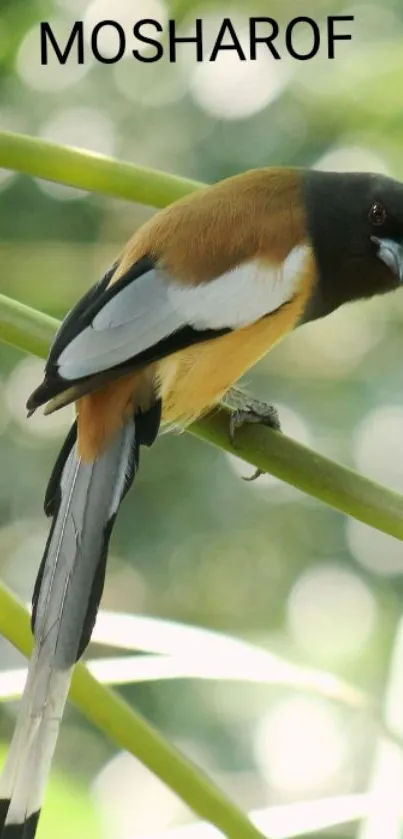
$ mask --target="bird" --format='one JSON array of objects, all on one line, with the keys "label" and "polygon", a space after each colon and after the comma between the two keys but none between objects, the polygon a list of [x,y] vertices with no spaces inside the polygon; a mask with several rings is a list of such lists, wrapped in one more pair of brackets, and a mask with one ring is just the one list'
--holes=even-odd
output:
[{"label": "bird", "polygon": [[271,405],[260,417],[234,387],[243,374],[294,328],[329,315],[342,305],[399,289],[403,282],[403,185],[388,176],[363,172],[346,173],[271,166],[247,171],[193,192],[160,211],[138,229],[100,281],[89,289],[65,317],[50,348],[43,380],[27,400],[29,415],[43,405],[46,414],[75,402],[75,420],[53,468],[45,496],[45,512],[52,523],[33,593],[32,620],[34,647],[16,727],[0,781],[0,839],[34,839],[74,665],[90,641],[104,585],[108,545],[117,512],[138,471],[141,447],[153,445],[161,428],[184,427],[232,396],[237,421],[260,419],[280,431],[278,416]]}]

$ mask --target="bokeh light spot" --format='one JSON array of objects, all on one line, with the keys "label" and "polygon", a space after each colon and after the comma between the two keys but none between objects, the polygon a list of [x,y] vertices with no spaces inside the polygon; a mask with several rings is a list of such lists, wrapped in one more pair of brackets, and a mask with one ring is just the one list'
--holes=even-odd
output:
[{"label": "bokeh light spot", "polygon": [[[79,107],[56,111],[41,127],[39,133],[43,138],[49,141],[81,148],[100,154],[114,155],[116,146],[116,136],[114,127],[110,118],[101,112],[91,108]],[[35,179],[40,189],[54,199],[66,201],[80,199],[88,197],[88,191],[42,179]]]},{"label": "bokeh light spot", "polygon": [[135,62],[132,58],[127,58],[114,65],[114,77],[117,88],[129,101],[141,103],[145,107],[165,107],[178,101],[185,96],[188,86],[188,80],[180,63],[168,65],[162,60],[153,64],[144,64]]},{"label": "bokeh light spot", "polygon": [[116,139],[115,129],[112,120],[105,114],[93,108],[85,107],[77,107],[55,111],[48,120],[40,128],[39,135],[45,139],[54,142],[81,148],[106,155],[113,155],[115,151]]},{"label": "bokeh light spot", "polygon": [[255,758],[264,776],[269,784],[282,792],[303,793],[325,790],[338,773],[346,756],[347,746],[342,726],[330,705],[324,701],[295,697],[280,702],[260,721],[255,732],[254,745]]},{"label": "bokeh light spot", "polygon": [[381,576],[393,576],[403,574],[403,550],[401,541],[354,519],[349,518],[346,523],[347,538],[350,550],[358,562],[366,569]]},{"label": "bokeh light spot", "polygon": [[30,394],[43,378],[44,363],[38,359],[26,358],[20,362],[14,367],[5,384],[5,399],[8,410],[13,420],[21,426],[27,434],[37,437],[47,438],[58,437],[70,427],[72,420],[72,409],[68,408],[54,413],[47,417],[43,415],[39,409],[28,421],[26,415],[26,402]]},{"label": "bokeh light spot", "polygon": [[355,172],[357,171],[372,172],[386,175],[390,174],[389,166],[384,158],[366,147],[354,146],[347,146],[333,147],[327,150],[316,163],[313,168],[324,171]]},{"label": "bokeh light spot", "polygon": [[[268,52],[260,51],[254,61],[249,60],[249,33],[245,29],[245,20],[235,13],[230,14],[227,8],[221,18],[218,13],[203,16],[203,32],[205,48],[205,60],[193,66],[190,77],[190,90],[194,99],[205,111],[213,116],[225,119],[242,119],[257,113],[277,98],[289,81],[289,64],[275,61]],[[212,62],[208,60],[218,35],[223,18],[229,15],[239,42],[247,60],[242,61],[236,50],[219,51],[216,60]],[[232,40],[229,33],[227,37],[222,44],[231,44]],[[190,26],[188,34],[194,34]]]},{"label": "bokeh light spot", "polygon": [[[58,61],[53,48],[48,48],[48,65],[41,65],[39,25],[35,24],[23,41],[20,47],[17,58],[17,71],[21,79],[28,87],[45,92],[53,92],[64,90],[81,81],[87,72],[90,62],[86,61],[80,65],[77,60],[76,47],[74,47],[69,59],[62,65]],[[49,22],[59,46],[63,51],[67,44],[72,28],[65,21],[55,19]]]},{"label": "bokeh light spot", "polygon": [[403,491],[403,408],[398,406],[384,405],[368,413],[358,425],[354,434],[353,453],[355,464],[358,470],[378,482],[393,488],[399,491]]},{"label": "bokeh light spot", "polygon": [[[163,25],[167,16],[164,0],[136,0],[135,4],[130,0],[114,0],[112,13],[110,0],[94,0],[87,8],[84,19],[84,30],[87,40],[91,41],[91,34],[95,26],[102,21],[112,20],[118,23],[124,29],[126,44],[126,54],[131,56],[131,51],[136,48],[138,44],[133,35],[133,25],[138,20],[149,19],[156,20]],[[119,44],[119,36],[117,30],[110,26],[100,28],[97,38],[97,46],[101,55],[106,58],[111,58],[117,55]],[[153,27],[151,37],[156,38],[156,31]],[[136,62],[132,59],[133,68],[136,68]]]},{"label": "bokeh light spot", "polygon": [[5,395],[5,388],[4,383],[2,378],[0,378],[0,435],[4,432],[9,424],[10,416],[6,402]]},{"label": "bokeh light spot", "polygon": [[32,587],[46,543],[48,528],[45,520],[29,519],[17,519],[4,528],[0,529],[0,545],[2,556],[2,574],[7,584],[17,591],[20,597],[29,602],[32,596]]},{"label": "bokeh light spot", "polygon": [[335,564],[323,563],[307,570],[296,582],[291,592],[287,606],[288,626],[297,644],[309,653],[326,662],[342,660],[357,654],[368,641],[374,629],[377,615],[376,602],[370,590],[358,576]]},{"label": "bokeh light spot", "polygon": [[300,375],[304,373],[326,378],[340,378],[346,376],[360,364],[369,352],[379,344],[384,336],[387,328],[387,313],[378,300],[363,302],[358,305],[342,307],[327,317],[306,325],[289,336],[282,348],[290,364],[296,366]]},{"label": "bokeh light spot", "polygon": [[[106,830],[106,836],[141,837],[147,834],[162,831],[171,825],[186,812],[184,807],[178,798],[138,760],[126,753],[118,753],[107,763],[99,774],[93,786],[94,792],[99,804]],[[135,805],[133,807],[133,790],[136,790]]]}]

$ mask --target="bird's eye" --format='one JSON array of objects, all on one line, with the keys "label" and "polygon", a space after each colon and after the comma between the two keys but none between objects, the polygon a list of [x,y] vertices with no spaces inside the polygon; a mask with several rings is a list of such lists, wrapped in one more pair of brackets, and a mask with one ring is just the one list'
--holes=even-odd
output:
[{"label": "bird's eye", "polygon": [[369,220],[372,225],[378,227],[384,224],[387,217],[387,213],[383,205],[379,202],[375,201],[372,205],[368,215]]}]

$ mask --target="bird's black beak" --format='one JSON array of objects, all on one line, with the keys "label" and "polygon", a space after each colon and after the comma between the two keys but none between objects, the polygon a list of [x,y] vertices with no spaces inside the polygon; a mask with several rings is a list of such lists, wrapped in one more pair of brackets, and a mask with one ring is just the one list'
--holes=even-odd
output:
[{"label": "bird's black beak", "polygon": [[371,240],[377,247],[377,257],[389,268],[399,281],[403,285],[403,243],[388,238],[382,239],[372,235]]}]

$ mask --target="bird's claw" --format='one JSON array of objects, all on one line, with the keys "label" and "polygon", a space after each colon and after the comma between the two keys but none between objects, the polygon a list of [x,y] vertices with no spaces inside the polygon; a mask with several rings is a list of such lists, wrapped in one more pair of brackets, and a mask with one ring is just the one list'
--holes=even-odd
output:
[{"label": "bird's claw", "polygon": [[[271,428],[281,433],[281,426],[277,410],[274,406],[252,399],[246,399],[244,407],[234,410],[231,414],[229,424],[229,434],[231,443],[236,449],[236,433],[239,428],[245,424],[260,424]],[[250,483],[266,473],[262,469],[258,468],[250,477],[245,477],[242,479]]]},{"label": "bird's claw", "polygon": [[257,468],[254,473],[250,476],[242,476],[242,480],[246,482],[253,482],[259,478],[261,476],[266,474],[263,469]]},{"label": "bird's claw", "polygon": [[245,424],[260,424],[271,428],[274,430],[281,432],[281,427],[277,410],[274,406],[253,400],[245,403],[245,406],[236,410],[231,413],[229,427],[230,440],[233,446],[236,447],[235,440],[236,431]]}]

